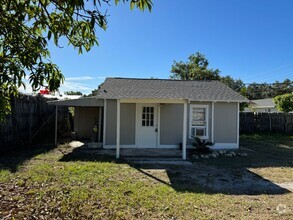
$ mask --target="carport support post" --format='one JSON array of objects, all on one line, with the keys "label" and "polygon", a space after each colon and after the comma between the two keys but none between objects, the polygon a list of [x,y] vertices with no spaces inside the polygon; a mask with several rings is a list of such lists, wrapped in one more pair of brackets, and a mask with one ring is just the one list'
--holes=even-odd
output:
[{"label": "carport support post", "polygon": [[186,160],[186,146],[187,130],[187,104],[188,103],[184,102],[183,111],[183,130],[182,145],[182,159],[185,160]]},{"label": "carport support post", "polygon": [[116,159],[119,159],[120,157],[120,101],[121,100],[117,99],[117,125],[116,130],[117,128],[116,135]]},{"label": "carport support post", "polygon": [[56,104],[55,111],[55,146],[57,146],[57,133],[58,119],[58,107]]}]

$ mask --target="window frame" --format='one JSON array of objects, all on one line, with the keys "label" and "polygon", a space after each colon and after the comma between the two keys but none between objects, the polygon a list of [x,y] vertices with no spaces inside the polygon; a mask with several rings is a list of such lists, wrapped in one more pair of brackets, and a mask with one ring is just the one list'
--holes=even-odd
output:
[{"label": "window frame", "polygon": [[[192,138],[193,135],[191,133],[193,128],[197,129],[198,128],[205,128],[206,132],[205,131],[205,136],[196,136],[202,139],[208,139],[209,137],[209,105],[202,105],[192,104],[190,105],[189,118],[189,138]],[[205,110],[205,126],[194,126],[192,125],[193,109],[196,108],[204,108]]]}]

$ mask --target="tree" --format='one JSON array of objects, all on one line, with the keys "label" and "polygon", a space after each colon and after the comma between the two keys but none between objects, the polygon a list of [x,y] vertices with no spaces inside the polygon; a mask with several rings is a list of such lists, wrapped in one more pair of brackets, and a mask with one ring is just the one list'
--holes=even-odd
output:
[{"label": "tree", "polygon": [[[2,119],[9,113],[11,109],[9,100],[11,95],[16,96],[18,93],[18,88],[24,84],[24,79],[28,78],[33,90],[37,90],[42,86],[48,86],[49,90],[53,91],[57,90],[64,81],[64,77],[58,67],[50,61],[50,53],[48,49],[48,41],[52,40],[57,47],[60,47],[59,42],[60,38],[68,40],[68,44],[78,49],[79,54],[90,50],[93,46],[98,45],[96,33],[96,28],[101,28],[105,30],[107,26],[107,12],[106,8],[110,5],[111,0],[93,0],[90,2],[83,0],[66,1],[62,0],[19,0],[15,1],[7,0],[0,0],[0,100],[0,119]],[[141,10],[151,10],[152,6],[152,0],[113,0],[116,5],[120,2],[129,2],[131,10],[135,7]]]},{"label": "tree", "polygon": [[96,89],[92,90],[92,92],[87,96],[89,97],[93,96],[97,96],[98,95],[99,87]]},{"label": "tree", "polygon": [[247,91],[248,97],[253,100],[256,99],[260,99],[271,98],[276,96],[281,95],[288,93],[292,93],[293,91],[293,82],[288,79],[286,79],[282,82],[276,81],[277,82],[271,84],[265,83],[260,83],[262,84],[255,83],[255,82],[249,85],[248,84]]},{"label": "tree", "polygon": [[171,79],[190,80],[219,80],[220,78],[219,74],[220,72],[217,68],[216,70],[210,69],[208,69],[209,62],[208,61],[202,53],[196,52],[196,53],[189,56],[187,62],[179,61],[180,62],[174,61],[172,66],[171,69],[171,73],[172,73],[170,77]]},{"label": "tree", "polygon": [[249,99],[261,99],[262,97],[262,92],[260,90],[259,84],[255,83],[253,83],[248,86],[246,91]]},{"label": "tree", "polygon": [[238,79],[239,80],[234,80],[231,76],[227,75],[228,76],[221,77],[220,80],[222,82],[234,90],[234,91],[239,92],[241,93],[241,89],[245,88],[245,85],[242,80]]},{"label": "tree", "polygon": [[276,108],[280,111],[285,112],[289,112],[293,111],[293,93],[289,94],[286,94],[277,96],[273,99],[276,105]]},{"label": "tree", "polygon": [[79,91],[65,91],[64,94],[69,95],[81,95],[83,94]]}]

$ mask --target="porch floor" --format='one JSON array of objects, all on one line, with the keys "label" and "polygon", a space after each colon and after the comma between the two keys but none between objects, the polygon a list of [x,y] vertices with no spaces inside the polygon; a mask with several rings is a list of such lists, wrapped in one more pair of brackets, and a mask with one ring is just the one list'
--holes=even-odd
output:
[{"label": "porch floor", "polygon": [[[182,160],[182,150],[178,149],[158,148],[121,148],[120,151],[120,158],[128,160],[150,160],[148,161],[155,160],[159,160],[170,161],[175,160],[177,161]],[[78,142],[81,144],[77,144],[73,142],[69,145],[74,145],[84,152],[89,153],[100,155],[111,156],[115,157],[116,155],[116,149],[91,148],[88,147],[86,142]],[[187,156],[188,154],[188,149],[187,151]]]},{"label": "porch floor", "polygon": [[[153,158],[162,158],[160,157],[167,158],[182,158],[182,151],[178,149],[144,149],[135,148],[131,149],[120,149],[120,155],[121,157],[134,158],[140,157]],[[96,149],[84,148],[85,151],[90,152],[97,154],[104,155],[115,156],[116,154],[116,149]]]}]

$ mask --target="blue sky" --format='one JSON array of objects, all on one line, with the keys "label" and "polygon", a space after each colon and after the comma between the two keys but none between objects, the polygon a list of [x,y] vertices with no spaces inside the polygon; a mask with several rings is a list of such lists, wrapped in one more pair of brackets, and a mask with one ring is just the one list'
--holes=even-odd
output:
[{"label": "blue sky", "polygon": [[293,30],[292,26],[293,16],[293,0],[186,0],[182,1],[174,0],[153,0],[153,9],[151,13],[147,11],[143,12],[136,10],[130,11],[129,4],[115,6],[111,6],[108,11],[108,27],[106,31],[98,30],[99,45],[83,55],[78,55],[78,51],[64,44],[62,49],[50,46],[52,61],[58,65],[66,78],[65,84],[61,87],[61,91],[76,90],[87,93],[94,89],[109,76],[151,78],[149,77],[164,78],[169,78],[171,66],[174,60],[179,61],[186,61],[189,55],[198,51],[204,54],[209,61],[211,68],[220,69],[222,75],[230,75],[234,78],[241,79],[246,83],[257,82],[267,82],[282,81],[287,78],[293,79]]}]

